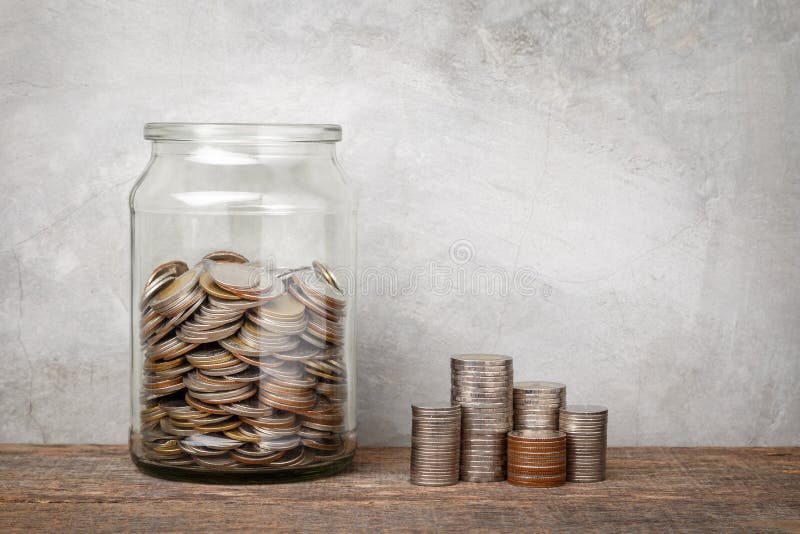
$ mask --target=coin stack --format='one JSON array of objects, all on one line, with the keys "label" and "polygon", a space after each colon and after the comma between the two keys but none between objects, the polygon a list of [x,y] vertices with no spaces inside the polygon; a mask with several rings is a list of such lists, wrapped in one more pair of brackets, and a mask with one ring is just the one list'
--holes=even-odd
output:
[{"label": "coin stack", "polygon": [[462,413],[461,457],[460,480],[475,482],[504,481],[506,472],[506,435],[513,427],[513,401],[512,397],[513,377],[512,357],[497,355],[460,355],[451,357],[451,400],[454,405],[460,405]]},{"label": "coin stack", "polygon": [[562,383],[539,381],[533,382],[522,382],[514,384],[514,429],[549,430],[558,430],[559,426],[558,420],[560,408],[566,404],[566,386]]},{"label": "coin stack", "polygon": [[560,429],[567,434],[567,480],[575,482],[599,482],[606,479],[606,462],[607,428],[608,411],[606,407],[591,405],[568,405],[560,410]]},{"label": "coin stack", "polygon": [[434,406],[422,406],[412,405],[411,482],[416,485],[429,486],[443,486],[455,484],[459,481],[461,423],[461,407],[446,405]]},{"label": "coin stack", "polygon": [[567,439],[565,433],[557,430],[518,430],[508,433],[508,456],[507,479],[510,484],[518,486],[539,487],[550,487],[562,485],[566,479],[567,469],[566,447]]},{"label": "coin stack", "polygon": [[343,404],[346,400],[347,374],[343,358],[345,297],[329,270],[317,261],[311,266],[293,270],[272,268],[227,250],[210,253],[191,269],[181,260],[158,265],[144,285],[141,300],[140,340],[145,359],[141,395],[140,439],[145,459],[156,464],[203,469],[274,469],[320,465],[354,452],[354,435],[345,431]]}]

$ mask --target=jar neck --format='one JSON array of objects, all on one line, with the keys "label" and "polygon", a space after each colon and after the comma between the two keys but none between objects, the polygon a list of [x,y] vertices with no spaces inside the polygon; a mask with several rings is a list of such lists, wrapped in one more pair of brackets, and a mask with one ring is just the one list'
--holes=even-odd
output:
[{"label": "jar neck", "polygon": [[234,143],[199,141],[152,141],[152,157],[171,157],[186,158],[211,163],[236,163],[236,160],[257,159],[264,157],[314,158],[336,159],[335,142],[272,142],[268,144],[256,143]]}]

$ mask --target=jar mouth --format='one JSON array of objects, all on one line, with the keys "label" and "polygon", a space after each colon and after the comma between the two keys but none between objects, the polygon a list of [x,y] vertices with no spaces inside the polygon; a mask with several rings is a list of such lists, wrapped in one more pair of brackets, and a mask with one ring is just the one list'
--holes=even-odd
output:
[{"label": "jar mouth", "polygon": [[296,124],[266,123],[262,124],[254,123],[147,123],[144,128],[144,135],[145,139],[156,141],[203,142],[234,144],[266,144],[286,142],[336,142],[341,140],[341,126],[336,124]]}]

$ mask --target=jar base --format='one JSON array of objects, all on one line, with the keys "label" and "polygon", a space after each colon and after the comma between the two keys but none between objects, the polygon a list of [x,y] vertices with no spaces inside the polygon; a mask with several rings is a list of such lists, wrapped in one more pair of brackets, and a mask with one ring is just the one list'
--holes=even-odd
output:
[{"label": "jar base", "polygon": [[132,454],[131,457],[133,462],[141,472],[154,477],[176,481],[215,484],[263,484],[286,483],[312,480],[331,476],[344,471],[352,465],[354,453],[322,465],[311,466],[270,471],[221,471],[217,472],[180,467],[165,466],[151,463],[143,460]]}]

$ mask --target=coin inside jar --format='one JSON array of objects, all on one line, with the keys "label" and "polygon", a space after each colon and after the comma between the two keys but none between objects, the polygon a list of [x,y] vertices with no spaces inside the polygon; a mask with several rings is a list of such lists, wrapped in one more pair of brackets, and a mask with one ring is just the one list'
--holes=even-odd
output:
[{"label": "coin inside jar", "polygon": [[202,260],[211,260],[217,262],[248,263],[248,259],[240,254],[232,251],[222,250],[218,250],[210,253],[203,257]]},{"label": "coin inside jar", "polygon": [[[265,470],[326,464],[353,452],[354,441],[347,437],[342,406],[347,397],[346,368],[339,349],[331,348],[346,341],[343,325],[346,301],[336,301],[337,289],[319,290],[330,282],[319,271],[306,281],[312,310],[286,290],[286,281],[299,272],[315,273],[313,267],[274,270],[232,251],[221,250],[206,255],[200,263],[191,269],[181,262],[167,262],[151,275],[142,303],[141,340],[146,359],[143,366],[142,397],[150,406],[141,412],[141,441],[147,461],[175,467],[223,470]],[[309,330],[305,320],[310,312],[313,323]],[[302,340],[310,336],[314,343]]]},{"label": "coin inside jar", "polygon": [[312,266],[316,273],[326,280],[331,286],[340,291],[341,291],[341,287],[336,280],[333,274],[327,266],[320,262],[316,260],[312,262]]}]

